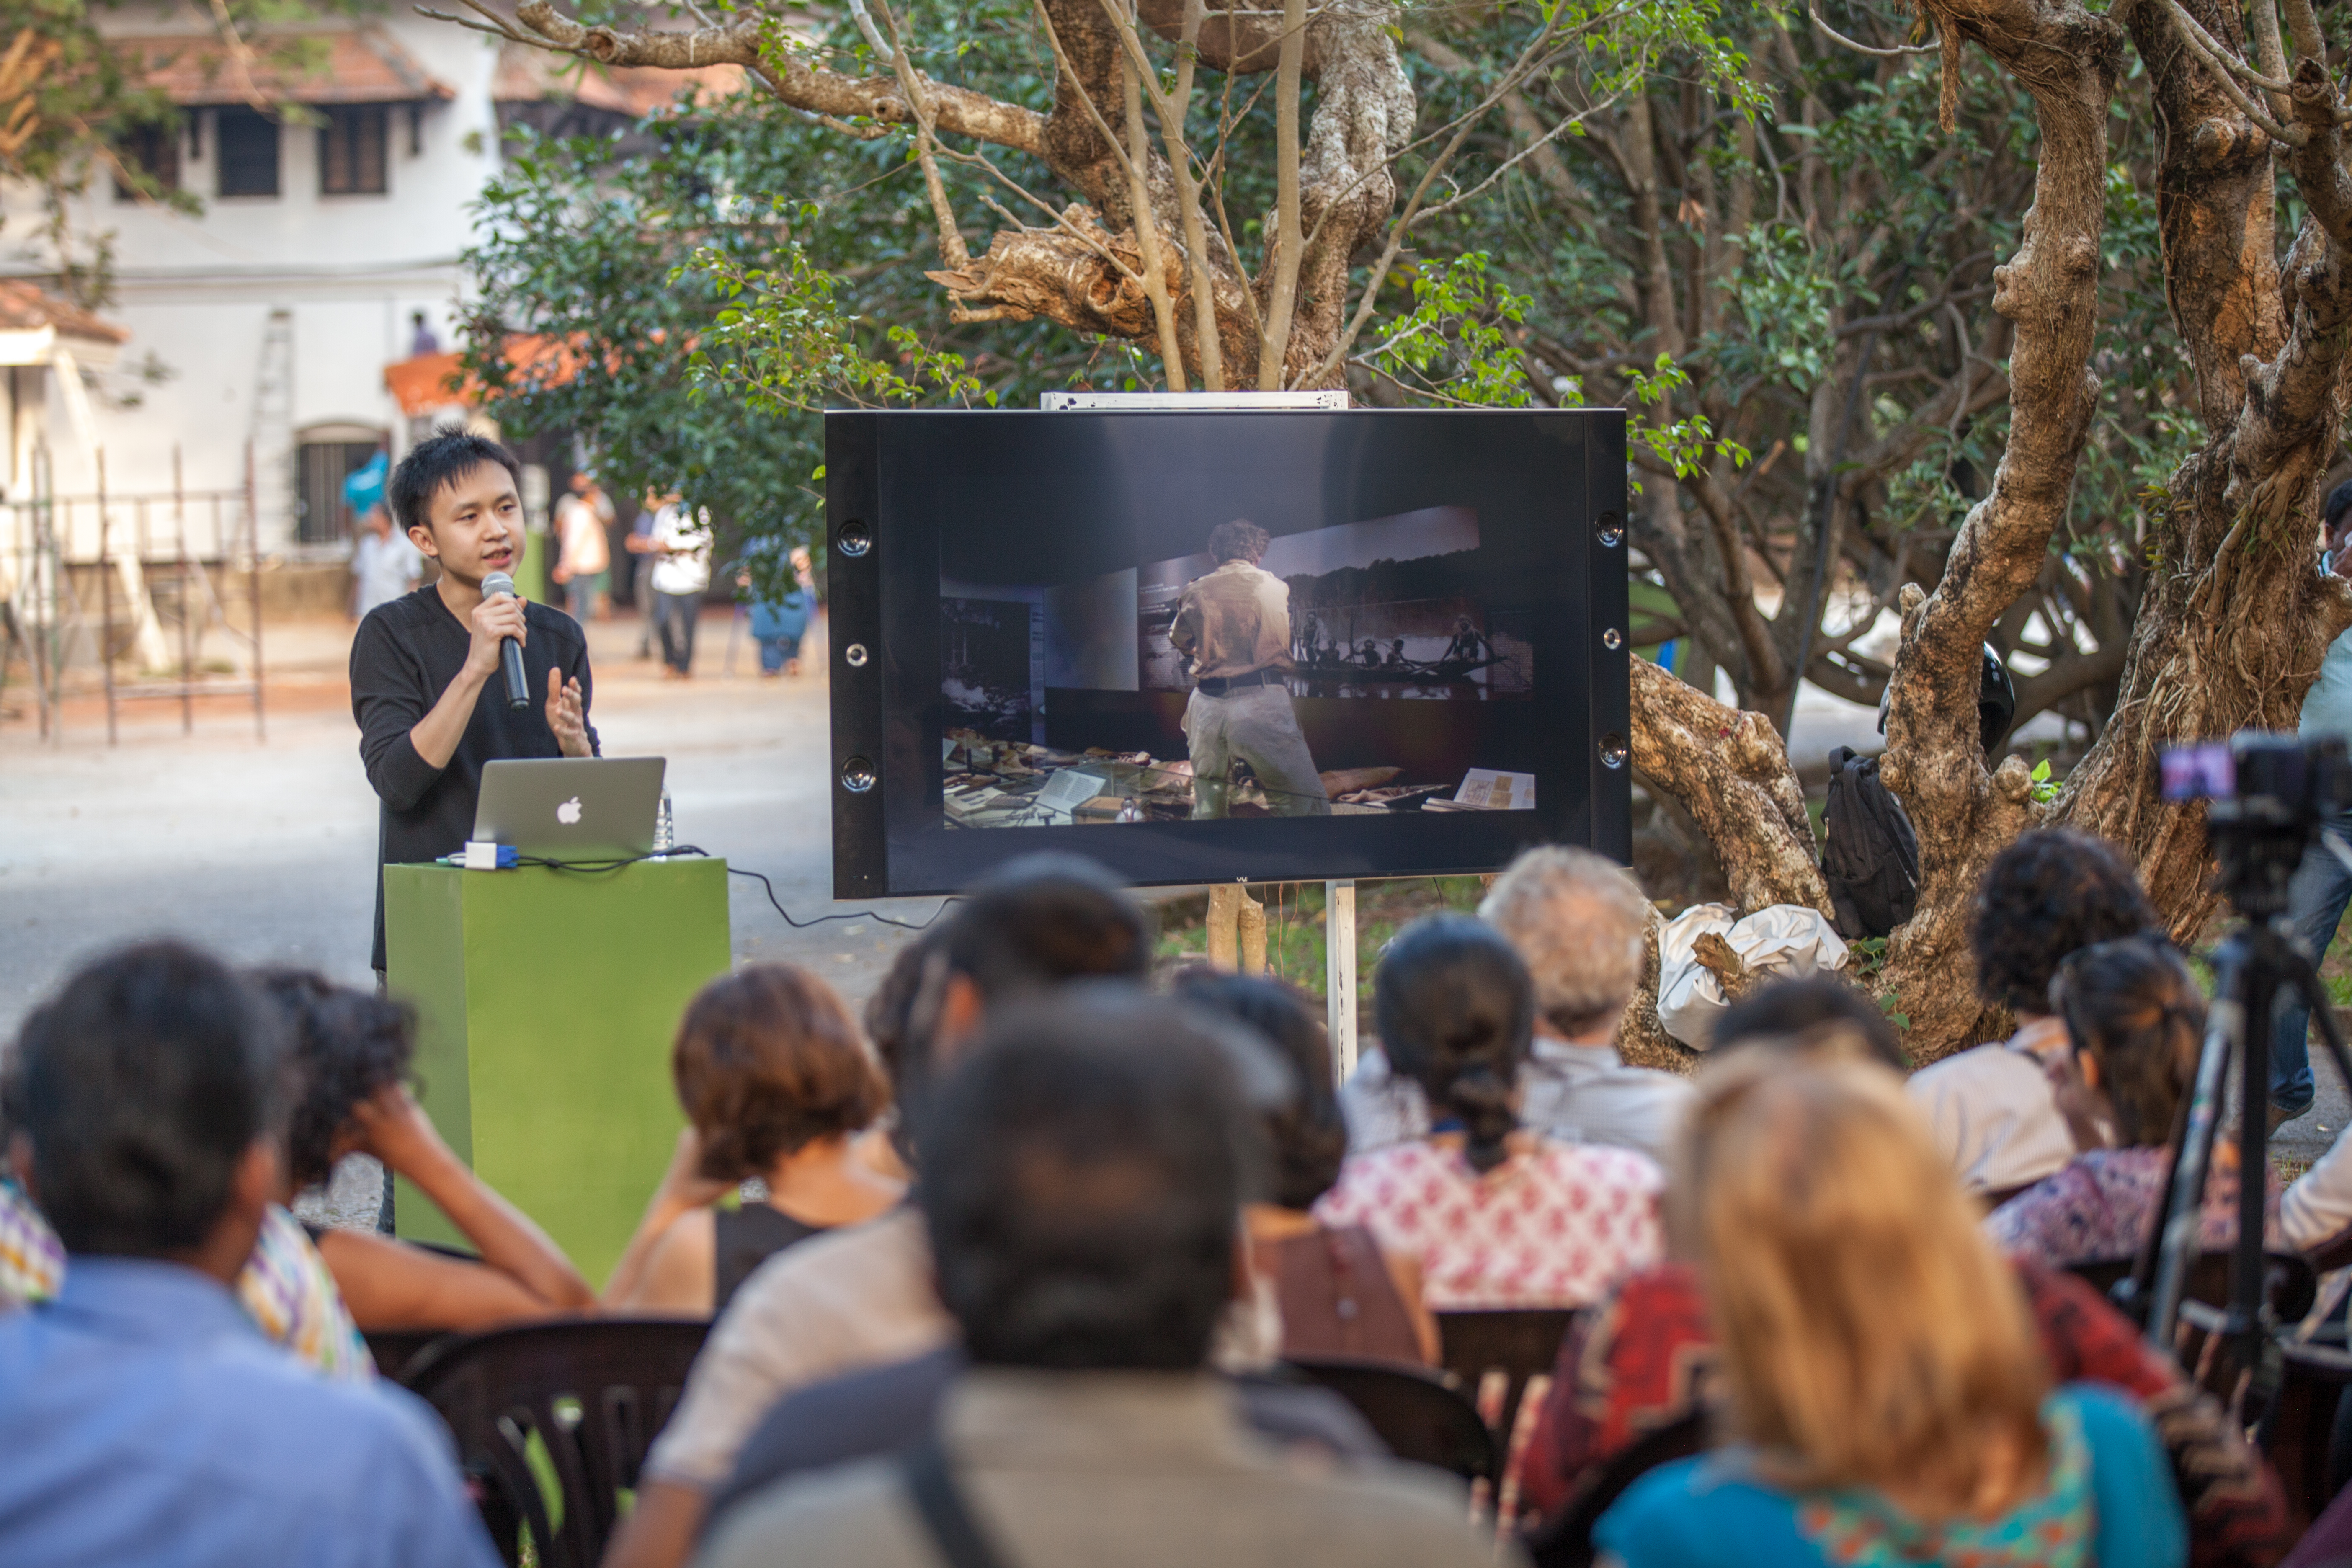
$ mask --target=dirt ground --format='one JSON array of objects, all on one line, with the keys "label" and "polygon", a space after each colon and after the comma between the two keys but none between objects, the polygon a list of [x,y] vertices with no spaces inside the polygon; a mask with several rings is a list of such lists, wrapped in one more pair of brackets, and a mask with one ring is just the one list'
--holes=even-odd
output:
[{"label": "dirt ground", "polygon": [[[84,693],[64,705],[60,738],[44,742],[20,666],[0,701],[0,1039],[7,1038],[38,999],[89,955],[144,936],[172,933],[202,942],[241,962],[307,963],[349,983],[367,983],[378,805],[361,771],[345,671],[352,626],[339,619],[272,624],[265,638],[267,739],[257,738],[249,699],[200,700],[186,734],[177,702],[124,704],[110,747],[102,700]],[[608,753],[667,756],[678,837],[769,878],[795,918],[877,906],[920,921],[938,900],[837,906],[831,900],[825,761],[829,749],[822,626],[813,630],[801,676],[767,680],[757,674],[756,647],[737,624],[730,674],[730,614],[713,609],[700,626],[692,681],[663,680],[657,661],[637,658],[639,624],[630,616],[590,627],[595,692],[592,716]],[[755,881],[730,879],[736,959],[784,958],[814,966],[859,1005],[907,934],[866,921],[833,921],[796,932],[778,917]]]}]

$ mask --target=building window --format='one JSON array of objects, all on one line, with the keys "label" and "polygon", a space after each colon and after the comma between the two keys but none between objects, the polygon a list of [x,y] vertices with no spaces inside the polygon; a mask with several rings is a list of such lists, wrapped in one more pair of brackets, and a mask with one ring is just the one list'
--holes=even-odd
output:
[{"label": "building window", "polygon": [[[177,118],[163,125],[139,125],[121,136],[115,144],[116,155],[126,169],[142,174],[162,191],[177,190],[180,177],[180,134]],[[136,200],[145,194],[134,188],[118,174],[113,185],[118,200]]]},{"label": "building window", "polygon": [[216,191],[219,196],[277,196],[279,193],[279,127],[274,121],[250,108],[234,106],[218,109],[215,131]]},{"label": "building window", "polygon": [[363,426],[332,426],[305,429],[298,438],[296,500],[298,541],[306,543],[331,543],[352,538],[357,523],[342,488],[349,476],[370,461],[386,442],[383,435]]},{"label": "building window", "polygon": [[386,190],[388,108],[383,104],[335,106],[324,110],[328,121],[319,132],[320,190],[323,195],[383,194]]}]

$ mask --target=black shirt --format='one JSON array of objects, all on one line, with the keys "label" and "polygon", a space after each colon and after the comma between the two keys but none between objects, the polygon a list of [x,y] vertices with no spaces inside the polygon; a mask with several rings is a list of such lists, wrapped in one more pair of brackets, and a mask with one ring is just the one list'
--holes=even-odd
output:
[{"label": "black shirt", "polygon": [[[584,634],[570,616],[536,603],[525,603],[528,637],[520,650],[533,700],[521,710],[509,709],[503,676],[492,674],[447,765],[435,769],[420,756],[408,735],[461,672],[471,644],[470,629],[444,604],[436,586],[429,585],[378,606],[362,621],[351,652],[350,677],[353,713],[361,731],[360,752],[368,780],[381,799],[379,864],[425,862],[460,850],[472,833],[481,769],[491,760],[559,757],[562,753],[545,714],[549,670],[555,668],[581,683],[583,721],[593,691]],[[378,869],[372,967],[385,969],[383,879]],[[600,749],[592,725],[586,732],[592,754]]]},{"label": "black shirt", "polygon": [[737,1210],[713,1209],[715,1240],[713,1318],[724,1313],[736,1290],[769,1257],[801,1241],[824,1233],[827,1227],[809,1225],[763,1202],[743,1203]]}]

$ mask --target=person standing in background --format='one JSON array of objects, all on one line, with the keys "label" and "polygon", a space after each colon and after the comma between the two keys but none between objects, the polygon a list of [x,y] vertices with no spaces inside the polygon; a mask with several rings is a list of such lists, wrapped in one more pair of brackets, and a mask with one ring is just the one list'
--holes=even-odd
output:
[{"label": "person standing in background", "polygon": [[707,507],[688,509],[676,490],[665,495],[648,491],[646,506],[655,514],[649,532],[630,538],[628,549],[652,560],[647,580],[652,591],[650,616],[659,637],[668,679],[690,679],[696,626],[702,597],[709,584],[714,538]]},{"label": "person standing in background", "polygon": [[394,528],[388,509],[380,502],[364,514],[350,563],[353,581],[353,619],[364,619],[374,607],[415,591],[420,583],[425,564],[423,555],[406,537]]},{"label": "person standing in background", "polygon": [[[2325,958],[2352,897],[2352,876],[2322,842],[2309,843],[2289,887],[2288,921],[2315,961]],[[2309,1007],[2291,986],[2281,991],[2273,1015],[2268,1117],[2272,1129],[2305,1114],[2316,1100],[2308,1051]],[[2352,739],[2352,631],[2336,637],[2302,704],[2299,730],[2304,740],[2329,737]],[[2326,536],[2322,570],[2352,578],[2352,480],[2331,490],[2322,508]],[[2322,825],[2339,837],[2352,833],[2352,813],[2330,813]]]},{"label": "person standing in background", "polygon": [[574,620],[583,625],[594,616],[609,568],[609,543],[606,530],[612,515],[611,504],[588,473],[580,470],[572,476],[569,493],[557,503],[556,517],[560,555],[551,576],[565,592],[565,606]]},{"label": "person standing in background", "polygon": [[[806,547],[794,547],[790,555],[791,584],[787,591],[779,597],[753,597],[750,608],[751,633],[758,646],[762,677],[799,675],[801,644],[816,609],[811,553]],[[737,578],[739,588],[754,588],[754,574],[747,566]]]}]

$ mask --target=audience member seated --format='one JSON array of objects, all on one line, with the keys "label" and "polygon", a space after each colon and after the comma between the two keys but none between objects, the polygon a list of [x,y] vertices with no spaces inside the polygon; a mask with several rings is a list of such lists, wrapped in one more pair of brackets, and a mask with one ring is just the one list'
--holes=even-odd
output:
[{"label": "audience member seated", "polygon": [[[758,963],[709,982],[688,1006],[672,1051],[673,1079],[689,1125],[682,1131],[672,1163],[611,1278],[604,1300],[614,1310],[709,1315],[725,1307],[741,1283],[766,1258],[827,1230],[876,1218],[904,1197],[904,1183],[877,1174],[854,1153],[853,1140],[881,1114],[888,1090],[838,995],[822,981],[787,963]],[[753,1176],[764,1183],[766,1197],[730,1211],[715,1205]]]},{"label": "audience member seated", "polygon": [[2080,947],[2161,929],[2159,921],[2123,854],[2102,839],[2066,828],[2028,832],[1993,859],[1978,891],[1970,932],[1979,992],[1987,1002],[2012,1012],[2017,1028],[2010,1039],[1957,1053],[1913,1074],[1907,1089],[1927,1116],[1938,1145],[1968,1190],[1996,1204],[2053,1173],[2074,1158],[2075,1145],[2054,1098],[2053,1076],[2063,1071],[2068,1055],[2064,1025],[2046,1011],[2050,981],[2059,962]]},{"label": "audience member seated", "polygon": [[0,1318],[0,1558],[12,1568],[163,1562],[184,1568],[283,1563],[489,1568],[497,1560],[465,1493],[444,1432],[429,1411],[403,1390],[320,1379],[262,1338],[229,1288],[253,1254],[267,1212],[282,1190],[284,1023],[254,988],[211,958],[175,943],[131,948],[84,968],[24,1025],[5,1087],[14,1174],[64,1244],[68,1262],[56,1299]]},{"label": "audience member seated", "polygon": [[[811,1239],[768,1260],[739,1289],[696,1363],[679,1407],[649,1454],[635,1508],[608,1547],[604,1568],[674,1568],[687,1558],[713,1490],[729,1479],[744,1439],[781,1398],[799,1388],[857,1370],[908,1360],[952,1343],[956,1329],[939,1302],[921,1216],[903,1205],[881,1219]],[[1140,908],[1097,865],[1077,857],[1045,854],[1021,858],[995,872],[928,936],[903,1034],[885,1060],[902,1122],[918,1118],[934,1072],[978,1033],[988,1012],[1073,979],[1099,976],[1139,981],[1149,972],[1152,945]]]},{"label": "audience member seated", "polygon": [[1407,1258],[1384,1255],[1368,1230],[1324,1226],[1308,1211],[1337,1180],[1349,1142],[1331,1087],[1331,1063],[1323,1028],[1290,988],[1272,979],[1226,974],[1202,967],[1179,977],[1174,993],[1181,1000],[1230,1016],[1257,1031],[1276,1047],[1292,1079],[1285,1105],[1265,1120],[1275,1170],[1271,1201],[1251,1203],[1244,1215],[1254,1276],[1262,1292],[1270,1290],[1279,1324],[1279,1355],[1377,1357],[1435,1364],[1440,1350],[1435,1322],[1423,1304],[1419,1269]]},{"label": "audience member seated", "polygon": [[941,1562],[996,1561],[1035,1568],[1086,1568],[1113,1561],[1137,1568],[1291,1568],[1304,1561],[1419,1568],[1491,1563],[1493,1547],[1470,1528],[1461,1487],[1434,1471],[1389,1464],[1342,1468],[1294,1466],[1244,1428],[1228,1386],[1204,1370],[1211,1340],[1233,1293],[1253,1129],[1223,1052],[1161,1003],[1159,1021],[1107,1037],[1094,1009],[1045,1003],[1003,1013],[918,1118],[922,1199],[941,1296],[959,1325],[973,1365],[947,1394],[935,1432],[907,1452],[794,1479],[746,1502],[719,1524],[700,1561],[710,1568],[847,1564],[933,1568]]},{"label": "audience member seated", "polygon": [[[1535,1515],[1555,1514],[1609,1461],[1640,1438],[1704,1409],[1719,1376],[1719,1358],[1696,1269],[1678,1259],[1636,1276],[1595,1311],[1580,1317],[1562,1347],[1549,1395],[1533,1431],[1523,1472],[1524,1496]],[[2130,1393],[2158,1424],[2180,1492],[2189,1501],[2192,1561],[2201,1568],[2267,1568],[2292,1540],[2292,1523],[2282,1485],[2219,1403],[2187,1380],[2171,1358],[2147,1345],[2137,1327],[2087,1284],[2064,1271],[2018,1262],[2014,1268],[2038,1329],[2042,1352],[2055,1381],[2106,1383]],[[1718,1021],[1711,1059],[1723,1064],[1753,1048],[1792,1061],[1871,1061],[1901,1071],[1905,1058],[1883,1014],[1864,994],[1836,977],[1821,976],[1765,985],[1728,1007]]]},{"label": "audience member seated", "polygon": [[[967,1363],[961,1345],[951,1344],[902,1362],[862,1370],[799,1388],[777,1403],[740,1447],[733,1476],[711,1495],[709,1530],[735,1504],[789,1477],[872,1456],[900,1452],[933,1428],[936,1410]],[[1239,1289],[1212,1347],[1212,1363],[1227,1378],[1245,1421],[1259,1436],[1316,1462],[1387,1458],[1389,1452],[1354,1407],[1335,1394],[1266,1365],[1279,1350],[1279,1326],[1265,1332],[1265,1349],[1254,1354],[1237,1342],[1233,1325],[1259,1318],[1255,1285],[1244,1301]],[[1086,981],[1059,990],[1054,1005],[1063,1016],[1087,1017],[1095,1038],[1142,1048],[1178,1033],[1198,1034],[1223,1052],[1248,1090],[1244,1100],[1265,1125],[1289,1103],[1291,1079],[1259,1032],[1198,1005],[1177,1007],[1134,986],[1113,981]],[[1275,1159],[1254,1159],[1255,1176],[1244,1215],[1271,1196]]]},{"label": "audience member seated", "polygon": [[1975,1212],[1895,1082],[1875,1067],[1848,1061],[1795,1065],[1749,1051],[1709,1072],[1686,1132],[1670,1202],[1675,1239],[1694,1258],[1720,1343],[1730,1447],[1661,1468],[1633,1483],[1594,1531],[1605,1561],[1638,1568],[1729,1563],[1770,1568],[1884,1562],[1999,1563],[2019,1568],[2111,1564],[2174,1568],[2188,1562],[2180,1504],[2148,1418],[2119,1391],[2084,1382],[2053,1385],[2039,1352],[2024,1293],[1980,1234]]},{"label": "audience member seated", "polygon": [[488,1187],[449,1149],[406,1087],[414,1048],[413,1020],[405,1006],[302,971],[274,968],[257,973],[257,984],[286,1014],[299,1090],[288,1143],[288,1196],[324,1182],[345,1153],[368,1152],[433,1201],[480,1256],[475,1262],[369,1231],[316,1229],[312,1237],[355,1322],[362,1331],[469,1331],[593,1308],[594,1293],[554,1242],[530,1219]]},{"label": "audience member seated", "polygon": [[[13,1180],[0,1175],[0,1311],[53,1298],[63,1279],[65,1258],[63,1247]],[[0,1124],[0,1148],[5,1145],[5,1127]]]},{"label": "audience member seated", "polygon": [[[1998,1207],[1985,1222],[1989,1237],[2008,1256],[2059,1267],[2136,1258],[2168,1201],[2171,1131],[2195,1073],[2206,1010],[2194,977],[2170,943],[2158,937],[2137,937],[2099,943],[2068,955],[2053,980],[2049,997],[2072,1045],[2072,1060],[2060,1096],[2080,1152],[2069,1164]],[[2199,1246],[2205,1251],[2226,1251],[2237,1239],[2240,1175],[2235,1142],[2218,1141],[2205,1184]],[[2273,1178],[2270,1206],[2274,1215],[2278,1196]]]},{"label": "audience member seated", "polygon": [[[352,1319],[334,1279],[306,1229],[282,1205],[273,1204],[266,1210],[256,1246],[234,1281],[238,1301],[265,1336],[320,1373],[338,1380],[365,1382],[376,1375],[373,1360]],[[0,1178],[0,1308],[53,1299],[63,1282],[65,1260],[63,1245],[16,1184]]]},{"label": "audience member seated", "polygon": [[1645,1156],[1617,1147],[1561,1143],[1519,1129],[1516,1108],[1519,1073],[1528,1054],[1536,1002],[1530,975],[1507,940],[1484,922],[1457,913],[1418,920],[1392,940],[1375,974],[1377,1028],[1397,1068],[1419,1085],[1439,1118],[1426,1136],[1350,1158],[1314,1214],[1326,1226],[1368,1227],[1386,1252],[1414,1260],[1423,1274],[1424,1303],[1433,1310],[1576,1307],[1590,1303],[1658,1258],[1660,1169]]},{"label": "audience member seated", "polygon": [[[1643,979],[1651,909],[1632,872],[1584,848],[1544,846],[1520,855],[1492,887],[1478,913],[1517,948],[1533,978],[1538,1008],[1531,1054],[1520,1071],[1522,1124],[1562,1142],[1602,1143],[1632,1148],[1663,1163],[1675,1127],[1693,1093],[1688,1081],[1675,1074],[1624,1065],[1615,1047],[1622,1018]],[[1383,1047],[1366,1047],[1340,1095],[1352,1152],[1362,1153],[1428,1135],[1429,1105],[1417,1082],[1396,1070]]]}]

